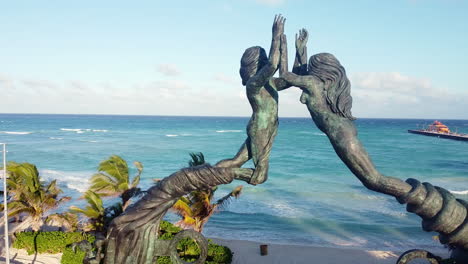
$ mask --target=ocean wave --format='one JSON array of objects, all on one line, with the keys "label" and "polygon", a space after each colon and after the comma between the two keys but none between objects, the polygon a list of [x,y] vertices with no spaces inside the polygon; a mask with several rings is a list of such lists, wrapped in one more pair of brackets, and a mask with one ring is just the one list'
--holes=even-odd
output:
[{"label": "ocean wave", "polygon": [[56,179],[58,183],[64,184],[67,188],[76,190],[80,192],[85,192],[88,187],[89,177],[93,173],[83,172],[69,172],[59,171],[44,169],[45,170],[40,170],[40,174],[44,179],[48,180],[52,180]]},{"label": "ocean wave", "polygon": [[238,133],[243,131],[241,130],[218,130],[215,132],[220,133]]},{"label": "ocean wave", "polygon": [[59,130],[63,131],[80,133],[89,132],[108,132],[108,130],[103,129],[99,129],[81,128],[62,128]]},{"label": "ocean wave", "polygon": [[167,134],[164,136],[169,137],[176,137],[179,135],[173,134]]},{"label": "ocean wave", "polygon": [[28,132],[12,131],[1,131],[0,133],[15,135],[25,135],[30,134],[33,132]]},{"label": "ocean wave", "polygon": [[450,190],[451,193],[461,195],[468,195],[468,190],[458,191]]},{"label": "ocean wave", "polygon": [[76,132],[84,130],[82,129],[78,129],[80,128],[76,129],[63,128],[59,129],[63,131],[67,131]]},{"label": "ocean wave", "polygon": [[49,139],[54,140],[63,140],[63,138],[59,137],[49,137]]}]

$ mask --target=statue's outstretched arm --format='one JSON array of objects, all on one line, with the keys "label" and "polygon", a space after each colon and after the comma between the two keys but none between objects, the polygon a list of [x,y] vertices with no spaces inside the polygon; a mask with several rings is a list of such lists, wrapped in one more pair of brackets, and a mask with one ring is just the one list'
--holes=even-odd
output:
[{"label": "statue's outstretched arm", "polygon": [[272,39],[270,50],[268,63],[261,68],[255,75],[250,78],[247,84],[250,87],[254,87],[257,89],[259,89],[265,85],[275,73],[278,68],[280,53],[279,55],[280,43],[280,38],[284,31],[284,27],[285,19],[280,15],[275,16],[275,17],[272,29],[273,34]]},{"label": "statue's outstretched arm", "polygon": [[280,54],[281,54],[279,71],[280,79],[282,79],[288,83],[290,85],[300,87],[304,87],[314,79],[310,76],[301,76],[294,73],[288,71],[288,67],[287,46],[287,42],[286,35],[283,34],[281,37],[281,45],[280,43],[281,49]]},{"label": "statue's outstretched arm", "polygon": [[297,35],[296,33],[296,39],[295,43],[296,47],[296,53],[294,65],[292,71],[294,73],[300,75],[306,75],[307,73],[307,66],[308,68],[307,59],[307,49],[308,33],[306,29],[301,29]]},{"label": "statue's outstretched arm", "polygon": [[[286,45],[286,37],[284,33],[281,37],[280,46],[280,57],[279,64],[280,74],[281,76],[281,72],[287,72],[288,70],[288,61],[287,48],[288,47],[284,46],[284,49],[282,45]],[[291,87],[292,85],[283,78],[273,78],[273,80],[274,88],[278,91],[280,91]]]}]

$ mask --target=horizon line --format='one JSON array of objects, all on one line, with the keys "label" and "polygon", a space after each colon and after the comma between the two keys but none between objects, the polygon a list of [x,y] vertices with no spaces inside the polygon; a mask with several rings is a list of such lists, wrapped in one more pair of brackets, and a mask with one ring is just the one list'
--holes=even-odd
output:
[{"label": "horizon line", "polygon": [[[124,116],[147,117],[203,117],[238,118],[248,118],[251,116],[229,116],[215,115],[211,116],[205,115],[164,115],[142,114],[78,114],[72,113],[74,114],[68,113],[0,113],[0,115],[46,115],[79,116]],[[450,118],[427,118],[409,117],[411,118],[406,117],[402,118],[403,117],[357,117],[357,119],[392,119],[415,120],[459,120],[468,121],[468,119]],[[312,118],[309,116],[281,116],[278,118]]]}]

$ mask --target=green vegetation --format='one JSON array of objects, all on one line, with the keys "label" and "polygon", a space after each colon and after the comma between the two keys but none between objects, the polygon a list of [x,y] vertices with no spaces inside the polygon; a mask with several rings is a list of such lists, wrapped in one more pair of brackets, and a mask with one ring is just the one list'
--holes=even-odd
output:
[{"label": "green vegetation", "polygon": [[[214,203],[211,202],[217,189],[217,187],[208,190],[198,191],[192,191],[189,195],[181,197],[174,205],[172,209],[183,218],[175,225],[185,228],[192,228],[198,232],[202,232],[204,226],[212,215],[216,212],[218,208],[227,204],[232,197],[238,198],[240,195],[242,190],[242,186],[237,186],[234,190]],[[188,162],[191,167],[205,164],[204,154],[200,153],[190,153],[192,160]]]},{"label": "green vegetation", "polygon": [[74,249],[76,250],[74,251],[71,246],[68,246],[64,249],[63,254],[61,260],[61,264],[82,264],[84,259],[86,255],[86,252],[83,251],[78,248]]},{"label": "green vegetation", "polygon": [[[9,162],[7,166],[8,179],[7,180],[8,192],[10,196],[8,204],[9,217],[18,216],[22,214],[28,216],[23,220],[23,224],[19,226],[19,229],[24,229],[30,227],[35,231],[38,231],[44,223],[43,217],[48,210],[55,208],[60,204],[71,199],[70,197],[66,197],[58,198],[59,194],[63,192],[59,189],[56,183],[56,179],[47,184],[41,182],[38,171],[35,165],[28,163],[21,163]],[[0,210],[3,211],[5,205],[1,204],[0,206]]]},{"label": "green vegetation", "polygon": [[17,234],[12,246],[18,249],[25,249],[29,254],[38,253],[45,253],[54,254],[58,253],[63,252],[67,245],[84,240],[88,241],[91,243],[95,241],[95,237],[89,234],[81,232],[72,232],[52,231],[50,232],[21,232]]},{"label": "green vegetation", "polygon": [[[233,254],[230,249],[224,246],[219,245],[215,244],[208,238],[209,243],[208,246],[208,255],[205,264],[224,264],[231,263]],[[187,238],[182,240],[178,244],[178,250],[179,254],[183,260],[187,262],[191,262],[195,261],[200,253],[198,246],[193,240]],[[168,240],[172,239],[178,232],[182,231],[182,229],[170,223],[165,221],[161,221],[159,235],[159,239]],[[171,264],[170,257],[164,256],[158,258],[158,264]]]},{"label": "green vegetation", "polygon": [[82,214],[88,218],[88,224],[82,228],[87,231],[96,231],[101,232],[105,230],[104,222],[105,214],[105,209],[103,205],[103,202],[99,195],[90,190],[85,192],[84,197],[88,203],[85,209],[82,209],[75,206],[70,207],[70,212],[80,214]]},{"label": "green vegetation", "polygon": [[98,168],[98,172],[91,177],[91,187],[88,189],[101,196],[121,196],[122,200],[122,207],[124,211],[130,203],[130,199],[141,194],[141,189],[137,187],[139,183],[141,174],[144,166],[139,162],[134,162],[137,172],[130,184],[128,163],[117,155],[113,155],[100,163]]},{"label": "green vegetation", "polygon": [[[33,165],[28,163],[21,164],[10,162],[7,167],[9,175],[8,183],[9,193],[9,216],[26,215],[25,227],[33,227],[33,232],[16,233],[13,248],[24,249],[30,254],[39,253],[63,253],[61,263],[68,264],[74,264],[83,263],[86,253],[78,247],[72,247],[72,244],[85,240],[92,244],[96,238],[92,235],[84,232],[75,232],[76,230],[93,231],[105,234],[106,230],[112,219],[120,215],[130,203],[131,198],[143,193],[138,187],[143,167],[139,162],[134,162],[137,172],[130,184],[128,164],[118,156],[114,155],[99,164],[98,173],[92,176],[90,188],[84,193],[83,197],[88,203],[84,209],[73,206],[67,212],[51,214],[45,219],[46,223],[63,227],[70,232],[55,231],[49,232],[42,232],[38,231],[44,222],[44,214],[49,210],[56,207],[62,202],[70,200],[70,197],[57,198],[61,192],[54,180],[47,184],[41,182],[37,168]],[[210,204],[216,188],[206,191],[195,191],[177,202],[175,208],[184,218],[187,222],[192,221],[197,231],[201,232],[204,224],[217,208],[222,205],[232,197],[238,197],[243,186],[239,186],[232,192],[215,203]],[[213,264],[230,263],[232,259],[232,252],[226,247],[214,244],[209,240],[207,261],[204,263]],[[197,244],[192,239],[184,239],[178,243],[178,252],[185,261],[193,261],[198,258],[200,251]],[[163,220],[160,224],[159,239],[170,240],[183,229]],[[101,196],[120,196],[123,201],[105,208]],[[192,159],[189,166],[197,166],[205,163],[203,153],[191,154]],[[79,223],[79,213],[87,218],[87,224],[83,226]],[[171,263],[169,257],[158,257],[158,263]],[[2,203],[0,209],[4,210]]]}]

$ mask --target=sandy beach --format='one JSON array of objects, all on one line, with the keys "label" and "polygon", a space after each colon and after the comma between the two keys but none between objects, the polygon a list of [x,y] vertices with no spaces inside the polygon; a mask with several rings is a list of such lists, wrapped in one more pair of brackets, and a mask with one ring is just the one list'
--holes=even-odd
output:
[{"label": "sandy beach", "polygon": [[[268,244],[268,255],[261,257],[259,247],[263,243],[237,240],[229,240],[214,238],[213,242],[227,246],[234,252],[233,264],[308,264],[312,263],[329,264],[343,263],[352,264],[395,264],[401,252],[338,248],[292,245]],[[52,264],[60,264],[61,254],[49,254],[27,255],[25,250],[10,249],[11,263]],[[448,252],[441,248],[440,252],[432,252],[443,257],[448,257]],[[0,263],[5,263],[5,254],[3,246],[2,249],[2,256],[0,259]]]},{"label": "sandy beach", "polygon": [[[311,246],[268,244],[268,255],[261,257],[259,246],[264,243],[234,240],[213,239],[214,242],[227,246],[234,252],[233,264],[282,264],[286,263],[297,264],[309,264],[313,263],[328,264],[344,263],[349,264],[394,264],[402,252],[398,252],[375,250],[351,249],[323,247]],[[432,252],[443,257],[448,257],[448,252],[441,248],[440,252]]]}]

